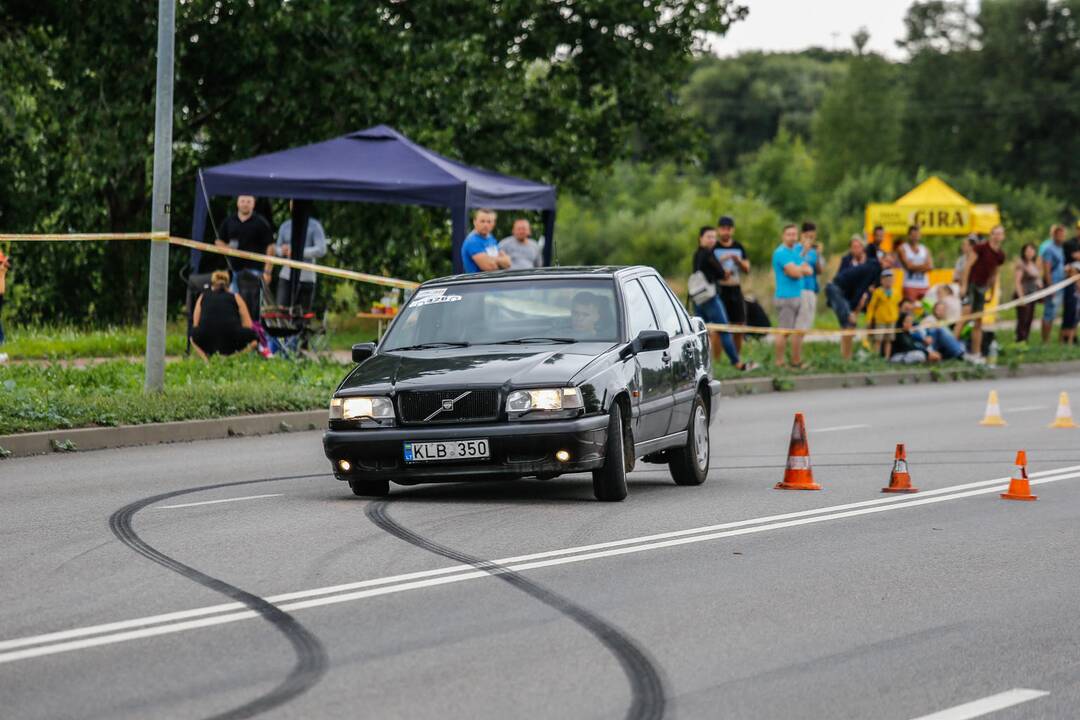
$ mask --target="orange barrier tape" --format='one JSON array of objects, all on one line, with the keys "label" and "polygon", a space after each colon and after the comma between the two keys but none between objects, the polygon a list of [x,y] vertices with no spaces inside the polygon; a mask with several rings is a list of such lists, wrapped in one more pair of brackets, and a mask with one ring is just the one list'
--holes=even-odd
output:
[{"label": "orange barrier tape", "polygon": [[138,240],[167,241],[173,245],[234,257],[253,260],[269,264],[299,269],[348,280],[384,286],[407,289],[414,289],[420,285],[416,282],[362,273],[345,269],[313,264],[288,258],[282,258],[199,242],[190,239],[170,236],[163,232],[148,233],[82,233],[60,234],[0,234],[0,241],[82,241],[123,240]]},{"label": "orange barrier tape", "polygon": [[[882,328],[824,329],[816,328],[804,330],[715,323],[706,323],[707,328],[711,331],[769,335],[840,336],[870,336],[894,334],[897,328]],[[933,320],[919,325],[918,329],[923,329],[953,325],[959,322],[965,322],[1035,302],[1080,281],[1080,276],[1066,279],[1026,296],[977,313],[968,313],[950,321]]]}]

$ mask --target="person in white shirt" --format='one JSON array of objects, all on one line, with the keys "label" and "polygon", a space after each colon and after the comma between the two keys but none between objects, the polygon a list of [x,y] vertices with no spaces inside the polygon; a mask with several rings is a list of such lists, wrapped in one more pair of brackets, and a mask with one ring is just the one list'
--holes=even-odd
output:
[{"label": "person in white shirt", "polygon": [[904,272],[903,285],[903,299],[919,302],[927,293],[929,289],[929,279],[928,272],[933,269],[933,259],[928,247],[921,243],[921,229],[916,224],[909,227],[907,241],[898,247],[898,256]]},{"label": "person in white shirt", "polygon": [[543,262],[541,249],[538,243],[531,238],[531,227],[529,221],[523,218],[518,218],[513,222],[512,234],[499,242],[498,249],[510,257],[510,269],[515,270],[536,268],[541,267]]}]

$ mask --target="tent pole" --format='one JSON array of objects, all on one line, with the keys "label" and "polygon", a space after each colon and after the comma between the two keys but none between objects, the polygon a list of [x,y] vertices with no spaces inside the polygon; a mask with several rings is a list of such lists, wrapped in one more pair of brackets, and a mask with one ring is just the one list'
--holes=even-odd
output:
[{"label": "tent pole", "polygon": [[[312,200],[301,199],[292,201],[291,220],[291,258],[298,261],[303,261],[309,220],[311,216]],[[301,278],[301,271],[294,268],[290,269],[289,288],[290,307],[294,306],[298,297]]]},{"label": "tent pole", "polygon": [[544,235],[545,241],[543,249],[543,266],[548,267],[553,265],[554,261],[557,257],[554,252],[555,242],[554,238],[556,215],[556,211],[552,209],[542,211],[541,216],[544,229]]},{"label": "tent pole", "polygon": [[453,272],[456,274],[464,273],[464,269],[461,256],[461,249],[466,235],[467,217],[467,208],[463,206],[451,207],[452,221],[452,262]]}]

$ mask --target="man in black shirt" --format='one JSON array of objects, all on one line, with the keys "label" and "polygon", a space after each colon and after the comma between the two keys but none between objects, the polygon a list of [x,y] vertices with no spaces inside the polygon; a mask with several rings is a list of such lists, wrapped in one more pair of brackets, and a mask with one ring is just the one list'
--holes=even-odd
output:
[{"label": "man in black shirt", "polygon": [[[721,216],[716,229],[717,241],[714,251],[714,255],[724,268],[724,276],[717,281],[721,301],[725,308],[728,320],[731,324],[742,325],[746,324],[746,304],[741,288],[741,275],[750,273],[750,264],[744,247],[733,238],[735,220],[729,216]],[[741,353],[743,333],[732,333],[736,348]]]},{"label": "man in black shirt", "polygon": [[[273,229],[265,218],[254,212],[255,197],[247,195],[237,197],[237,212],[226,219],[220,229],[221,238],[215,239],[215,245],[226,246],[253,253],[269,255],[275,254]],[[271,278],[271,263],[233,257],[231,264],[234,270],[232,290],[240,294],[247,304],[254,321],[258,322],[262,284],[264,280],[268,285]]]},{"label": "man in black shirt", "polygon": [[[1077,285],[1065,287],[1061,331],[1062,342],[1069,344],[1075,343],[1075,333],[1080,315],[1080,300],[1077,296]],[[1080,222],[1077,222],[1076,234],[1073,238],[1066,240],[1062,248],[1067,276],[1069,272],[1069,267],[1080,261]]]}]

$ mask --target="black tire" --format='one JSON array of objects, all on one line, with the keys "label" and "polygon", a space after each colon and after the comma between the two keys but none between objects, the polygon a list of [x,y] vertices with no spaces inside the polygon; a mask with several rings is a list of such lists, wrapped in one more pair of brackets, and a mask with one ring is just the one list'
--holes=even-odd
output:
[{"label": "black tire", "polygon": [[615,502],[623,500],[627,496],[626,473],[626,451],[622,416],[618,402],[612,404],[609,416],[608,434],[606,443],[605,462],[602,467],[593,471],[593,490],[597,500],[608,502]]},{"label": "black tire", "polygon": [[353,479],[349,479],[348,484],[354,495],[364,497],[384,497],[390,494],[390,485],[389,480]]},{"label": "black tire", "polygon": [[669,470],[676,484],[683,486],[701,485],[707,478],[711,453],[707,412],[701,394],[695,396],[691,409],[690,418],[687,430],[687,445],[669,450]]}]

